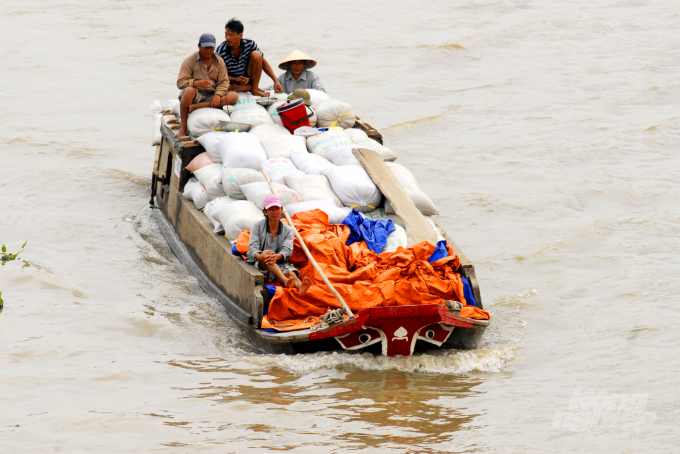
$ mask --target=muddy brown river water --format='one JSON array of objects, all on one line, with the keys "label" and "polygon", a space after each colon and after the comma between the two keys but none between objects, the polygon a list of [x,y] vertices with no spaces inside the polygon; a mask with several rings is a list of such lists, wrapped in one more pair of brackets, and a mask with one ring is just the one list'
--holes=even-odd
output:
[{"label": "muddy brown river water", "polygon": [[[234,3],[120,0],[4,2],[0,19],[0,92],[0,242],[14,253],[28,240],[20,259],[0,265],[0,289],[5,304],[0,316],[0,452],[260,452],[279,450],[304,453],[517,452],[678,452],[680,441],[680,310],[680,182],[680,3],[670,0],[535,1],[509,0],[322,2],[307,5],[263,2]],[[209,299],[172,254],[146,209],[152,160],[150,104],[175,97],[178,67],[205,30],[221,37],[225,21],[237,15],[274,67],[296,47],[319,60],[316,70],[330,94],[351,104],[357,114],[382,132],[386,143],[410,169],[444,214],[437,219],[475,263],[484,302],[493,317],[481,348],[474,351],[440,351],[402,359],[339,352],[294,356],[267,355],[252,349],[215,300]]]}]

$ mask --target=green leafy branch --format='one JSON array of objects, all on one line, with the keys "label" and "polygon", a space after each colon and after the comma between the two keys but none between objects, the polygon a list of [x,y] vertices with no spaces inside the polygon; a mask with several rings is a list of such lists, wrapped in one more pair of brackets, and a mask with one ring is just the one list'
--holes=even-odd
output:
[{"label": "green leafy branch", "polygon": [[27,243],[27,241],[22,245],[22,250],[16,253],[17,254],[8,253],[5,244],[2,245],[2,255],[1,259],[4,263],[4,261],[8,261],[15,260],[18,255],[22,252],[23,252],[25,247]]}]

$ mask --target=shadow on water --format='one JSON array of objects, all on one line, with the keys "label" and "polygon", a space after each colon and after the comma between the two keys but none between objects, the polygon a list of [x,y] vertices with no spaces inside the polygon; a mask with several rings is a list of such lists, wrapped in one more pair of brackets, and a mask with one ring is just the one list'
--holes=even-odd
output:
[{"label": "shadow on water", "polygon": [[[184,399],[201,399],[228,412],[240,411],[245,414],[218,428],[250,433],[265,433],[275,437],[283,430],[301,435],[324,434],[316,443],[356,447],[392,447],[435,444],[450,441],[455,433],[468,427],[478,415],[468,411],[463,398],[481,394],[475,387],[483,383],[483,379],[478,377],[415,373],[395,370],[368,371],[349,365],[334,368],[318,369],[303,375],[279,367],[249,368],[243,361],[230,366],[220,359],[170,361],[169,365],[200,374],[196,379],[201,384],[193,388],[180,388]],[[185,429],[200,421],[167,421],[168,425]],[[283,428],[279,417],[270,417],[276,412],[282,412],[290,422]],[[257,418],[257,413],[270,418]]]}]

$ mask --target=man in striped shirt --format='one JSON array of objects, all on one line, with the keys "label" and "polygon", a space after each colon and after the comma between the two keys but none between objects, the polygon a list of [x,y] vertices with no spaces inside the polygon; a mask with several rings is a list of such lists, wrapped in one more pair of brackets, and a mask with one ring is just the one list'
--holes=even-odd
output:
[{"label": "man in striped shirt", "polygon": [[283,90],[271,67],[254,41],[243,37],[244,26],[237,18],[231,18],[225,26],[225,41],[214,50],[225,62],[232,91],[239,92],[249,91],[256,96],[269,96],[269,93],[260,89],[259,84],[263,70],[274,82],[274,90],[280,94]]}]

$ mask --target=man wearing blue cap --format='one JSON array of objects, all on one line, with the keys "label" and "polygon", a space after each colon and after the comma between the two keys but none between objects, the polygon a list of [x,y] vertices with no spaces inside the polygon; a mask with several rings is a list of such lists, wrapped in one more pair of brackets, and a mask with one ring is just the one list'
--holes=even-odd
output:
[{"label": "man wearing blue cap", "polygon": [[216,39],[211,33],[205,33],[199,38],[198,51],[187,57],[180,68],[177,85],[180,90],[179,98],[181,102],[180,107],[180,127],[177,138],[186,137],[186,128],[187,118],[190,112],[197,108],[206,107],[218,108],[228,104],[235,104],[238,100],[238,94],[229,91],[229,80],[226,66],[222,58],[215,54]]}]

